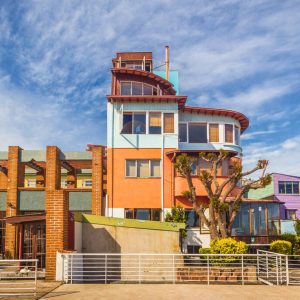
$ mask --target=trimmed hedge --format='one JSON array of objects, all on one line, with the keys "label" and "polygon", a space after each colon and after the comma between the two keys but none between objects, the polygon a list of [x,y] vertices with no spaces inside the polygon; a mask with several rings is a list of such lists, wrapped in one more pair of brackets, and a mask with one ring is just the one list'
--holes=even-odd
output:
[{"label": "trimmed hedge", "polygon": [[211,248],[200,248],[199,251],[200,254],[211,254]]},{"label": "trimmed hedge", "polygon": [[248,248],[245,242],[239,241],[234,240],[236,239],[230,238],[221,238],[223,239],[218,239],[212,240],[210,244],[211,248],[211,253],[220,254],[245,254],[248,252]]},{"label": "trimmed hedge", "polygon": [[282,240],[274,240],[270,245],[270,251],[282,254],[291,255],[292,251],[292,243],[288,241]]}]

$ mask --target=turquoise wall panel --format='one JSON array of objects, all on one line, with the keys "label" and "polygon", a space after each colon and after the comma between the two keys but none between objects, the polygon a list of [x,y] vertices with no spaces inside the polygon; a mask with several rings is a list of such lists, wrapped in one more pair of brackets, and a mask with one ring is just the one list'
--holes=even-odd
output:
[{"label": "turquoise wall panel", "polygon": [[229,123],[233,123],[239,126],[240,125],[238,121],[235,119],[230,117],[211,115],[202,114],[183,112],[179,112],[179,122],[206,122]]},{"label": "turquoise wall panel", "polygon": [[19,210],[24,211],[41,211],[45,210],[45,191],[19,191],[18,196],[18,206]]},{"label": "turquoise wall panel", "polygon": [[[173,88],[175,89],[176,93],[176,95],[179,95],[179,75],[178,71],[172,70],[174,71],[169,71],[169,81],[174,85]],[[166,72],[164,71],[153,71],[153,73],[163,78],[166,78]]]},{"label": "turquoise wall panel", "polygon": [[92,209],[92,193],[90,192],[69,192],[69,210],[72,211],[91,211]]},{"label": "turquoise wall panel", "polygon": [[[108,102],[107,109],[107,143],[108,147],[112,148],[160,148],[164,145],[165,148],[178,148],[178,105],[175,103],[132,103],[128,102],[121,105],[120,103],[114,105]],[[175,134],[168,134],[164,135],[142,134],[138,135],[134,134],[121,134],[122,114],[123,111],[163,111],[174,112],[175,128]]]},{"label": "turquoise wall panel", "polygon": [[6,211],[6,192],[0,192],[0,211]]}]

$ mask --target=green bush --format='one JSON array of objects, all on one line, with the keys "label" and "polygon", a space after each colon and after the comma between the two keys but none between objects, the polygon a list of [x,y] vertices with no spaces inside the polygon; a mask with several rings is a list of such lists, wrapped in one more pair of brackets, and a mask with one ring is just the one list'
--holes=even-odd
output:
[{"label": "green bush", "polygon": [[292,243],[288,241],[282,240],[274,240],[270,245],[270,251],[282,254],[290,255],[292,252]]},{"label": "green bush", "polygon": [[300,236],[297,236],[294,244],[293,247],[292,253],[295,255],[300,255]]},{"label": "green bush", "polygon": [[200,248],[199,251],[200,254],[211,254],[211,248]]},{"label": "green bush", "polygon": [[173,207],[171,208],[171,212],[167,212],[165,218],[165,222],[185,223],[186,223],[186,217],[184,208],[180,207],[182,206],[176,206],[178,207]]},{"label": "green bush", "polygon": [[282,234],[280,237],[281,240],[292,242],[291,243],[293,247],[296,242],[297,236],[294,234],[288,233],[284,233],[286,234]]},{"label": "green bush", "polygon": [[300,236],[300,221],[298,218],[295,222],[294,226],[296,233],[297,236]]},{"label": "green bush", "polygon": [[221,239],[216,239],[212,240],[210,244],[211,248],[211,253],[220,254],[245,254],[249,251],[248,250],[247,244],[241,241],[236,241],[235,239],[231,238],[223,238]]}]

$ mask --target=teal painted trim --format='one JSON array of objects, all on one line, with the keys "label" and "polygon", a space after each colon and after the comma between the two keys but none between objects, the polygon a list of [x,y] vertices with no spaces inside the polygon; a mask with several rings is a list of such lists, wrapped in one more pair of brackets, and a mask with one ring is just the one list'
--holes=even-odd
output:
[{"label": "teal painted trim", "polygon": [[19,191],[18,196],[18,209],[22,211],[41,211],[45,210],[45,191]]},{"label": "teal painted trim", "polygon": [[210,123],[208,122],[215,123],[233,123],[238,126],[241,124],[235,119],[227,116],[221,116],[197,113],[183,112],[179,111],[179,122],[201,122]]},{"label": "teal painted trim", "polygon": [[91,191],[86,191],[88,192],[69,192],[69,210],[72,211],[91,211],[92,209],[92,195]]},{"label": "teal painted trim", "polygon": [[92,153],[87,151],[77,152],[71,151],[69,152],[60,152],[60,159],[63,160],[91,160],[92,158]]},{"label": "teal painted trim", "polygon": [[254,190],[249,190],[249,192],[245,195],[250,199],[261,199],[275,195],[274,194],[274,181],[272,177],[272,182],[264,188],[262,188]]},{"label": "teal painted trim", "polygon": [[0,211],[6,211],[6,192],[0,192]]},{"label": "teal painted trim", "polygon": [[85,223],[89,223],[103,225],[119,227],[135,228],[142,229],[154,230],[169,231],[173,231],[177,232],[181,229],[183,229],[186,227],[185,223],[173,223],[154,221],[147,221],[131,219],[116,218],[84,214],[76,213],[74,217],[75,217],[75,221]]},{"label": "teal painted trim", "polygon": [[[179,72],[175,70],[171,70],[173,71],[169,71],[169,80],[173,85],[174,90],[175,88],[176,94],[177,95],[179,95]],[[166,72],[164,71],[153,71],[153,73],[163,78],[166,78]]]},{"label": "teal painted trim", "polygon": [[126,102],[128,103],[124,103],[122,108],[124,112],[125,111],[172,111],[177,112],[178,110],[178,105],[179,104],[170,102],[171,103],[151,103],[131,102]]},{"label": "teal painted trim", "polygon": [[294,234],[296,234],[295,228],[294,226],[296,221],[292,220],[282,220],[280,221],[281,227],[281,234],[289,233]]},{"label": "teal painted trim", "polygon": [[0,151],[0,160],[8,160],[8,152],[6,151]]},{"label": "teal painted trim", "polygon": [[33,159],[37,161],[45,161],[46,159],[46,151],[44,150],[23,150],[21,151],[20,152],[20,158],[21,162],[27,162]]}]

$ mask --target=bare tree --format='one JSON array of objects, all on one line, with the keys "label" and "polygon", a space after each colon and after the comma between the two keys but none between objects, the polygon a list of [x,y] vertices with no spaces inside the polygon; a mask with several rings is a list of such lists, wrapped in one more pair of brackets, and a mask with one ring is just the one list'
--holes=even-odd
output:
[{"label": "bare tree", "polygon": [[[186,178],[188,186],[188,191],[183,192],[183,196],[187,198],[192,204],[193,208],[200,217],[200,221],[208,227],[212,239],[231,236],[232,228],[235,218],[240,207],[241,202],[245,193],[252,189],[263,188],[271,182],[271,176],[265,172],[268,165],[268,160],[259,160],[256,166],[250,170],[243,172],[241,163],[238,161],[233,162],[229,169],[228,176],[222,181],[220,181],[217,174],[219,165],[220,167],[223,161],[229,157],[229,153],[223,150],[217,153],[199,153],[200,157],[209,163],[210,167],[209,170],[204,170],[200,171],[199,178],[205,189],[210,203],[206,204],[197,200],[196,190],[192,180],[192,167],[197,159],[184,153],[178,156],[176,160],[175,167],[182,176]],[[244,177],[254,173],[261,169],[261,176],[256,180],[241,181]],[[208,208],[208,215],[204,214]]]}]

